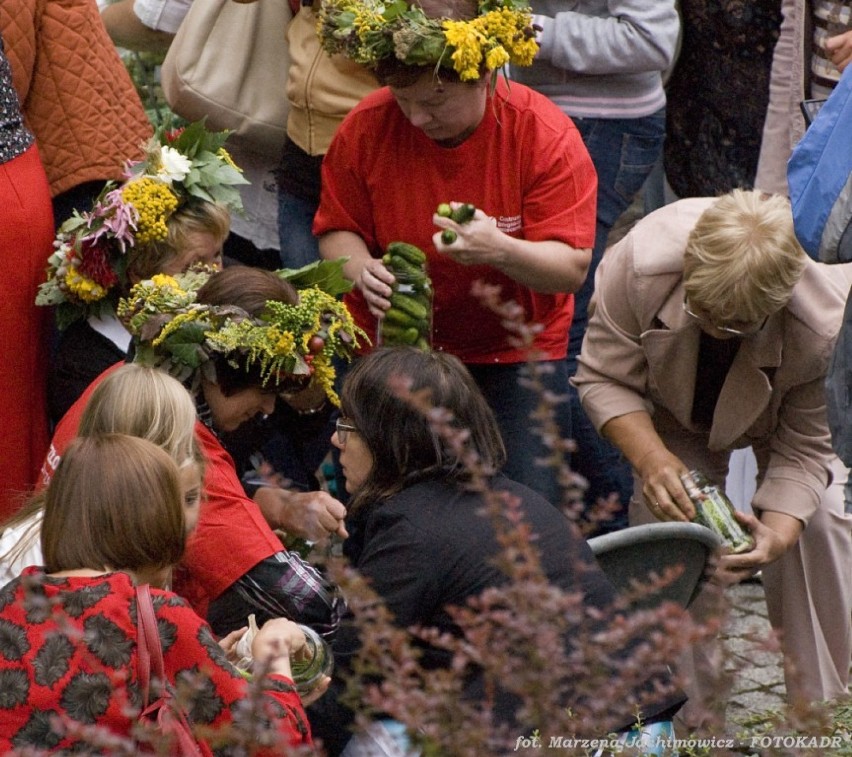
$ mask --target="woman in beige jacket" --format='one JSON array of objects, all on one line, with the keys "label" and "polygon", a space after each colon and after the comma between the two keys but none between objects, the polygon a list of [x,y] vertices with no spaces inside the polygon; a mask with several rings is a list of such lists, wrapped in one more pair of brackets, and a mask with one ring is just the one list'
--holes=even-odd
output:
[{"label": "woman in beige jacket", "polygon": [[[832,451],[826,418],[824,380],[849,285],[847,266],[826,268],[809,260],[795,239],[789,203],[781,196],[763,200],[759,193],[737,190],[723,197],[681,200],[650,215],[605,255],[597,276],[596,299],[575,380],[584,408],[601,433],[619,447],[634,467],[635,487],[630,522],[691,519],[695,512],[679,477],[690,469],[701,469],[713,480],[724,482],[731,450],[752,446],[758,463],[758,487],[751,503],[755,514],[741,517],[757,541],[751,553],[723,556],[716,575],[724,583],[736,582],[762,571],[770,621],[784,635],[785,675],[789,699],[831,699],[846,693],[852,644],[852,584],[852,521],[844,511],[842,486],[846,472]],[[700,677],[694,684],[686,720],[715,696]]]}]

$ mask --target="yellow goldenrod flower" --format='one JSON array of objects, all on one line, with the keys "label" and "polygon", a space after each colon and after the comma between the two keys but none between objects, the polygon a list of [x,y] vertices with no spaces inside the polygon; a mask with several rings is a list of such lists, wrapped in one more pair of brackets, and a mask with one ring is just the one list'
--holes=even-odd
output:
[{"label": "yellow goldenrod flower", "polygon": [[242,169],[233,161],[232,157],[228,151],[224,148],[220,148],[215,154],[222,159],[226,163],[241,173],[242,173]]},{"label": "yellow goldenrod flower", "polygon": [[290,354],[293,350],[295,346],[295,339],[293,333],[285,330],[281,334],[276,343],[276,351],[282,354]]},{"label": "yellow goldenrod flower", "polygon": [[334,382],[336,377],[336,373],[328,357],[321,353],[315,357],[313,364],[313,380],[319,383],[329,399],[334,405],[339,407],[340,401],[338,396],[334,389]]},{"label": "yellow goldenrod flower", "polygon": [[178,314],[170,321],[165,325],[157,337],[152,342],[152,346],[158,346],[172,333],[179,331],[187,323],[198,319],[203,311],[199,310],[190,310]]}]

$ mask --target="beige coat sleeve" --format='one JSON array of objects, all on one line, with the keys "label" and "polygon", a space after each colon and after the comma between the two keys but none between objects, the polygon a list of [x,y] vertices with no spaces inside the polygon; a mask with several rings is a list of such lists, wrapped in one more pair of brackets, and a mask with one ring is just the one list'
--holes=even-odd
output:
[{"label": "beige coat sleeve", "polygon": [[572,379],[587,415],[598,430],[610,419],[635,411],[652,411],[651,403],[644,398],[647,379],[647,363],[640,339],[641,331],[634,300],[635,296],[633,256],[633,237],[629,235],[608,250],[596,272],[595,292],[590,311],[590,318],[578,363],[577,373]]}]

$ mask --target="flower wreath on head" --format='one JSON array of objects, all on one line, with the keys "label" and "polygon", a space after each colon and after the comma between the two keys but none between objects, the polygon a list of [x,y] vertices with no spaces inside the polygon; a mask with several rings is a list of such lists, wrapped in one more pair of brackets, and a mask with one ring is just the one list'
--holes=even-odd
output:
[{"label": "flower wreath on head", "polygon": [[521,66],[531,65],[538,49],[529,3],[525,0],[479,0],[477,17],[469,20],[457,20],[429,18],[419,6],[402,0],[387,2],[380,0],[322,0],[318,21],[318,32],[323,48],[331,55],[339,53],[361,64],[373,67],[384,58],[393,57],[407,65],[445,67],[455,70],[463,82],[480,79],[482,65],[495,74],[509,63]]},{"label": "flower wreath on head", "polygon": [[144,160],[127,165],[125,183],[108,182],[95,201],[90,212],[76,212],[61,225],[54,243],[56,250],[48,260],[47,281],[41,284],[36,299],[36,305],[57,306],[57,324],[61,330],[80,317],[111,315],[118,297],[125,292],[128,250],[138,245],[166,240],[168,235],[167,221],[179,207],[194,200],[214,201],[232,211],[242,212],[242,204],[237,186],[249,183],[223,146],[230,132],[209,132],[201,121],[179,130],[159,129],[146,147]]},{"label": "flower wreath on head", "polygon": [[264,386],[280,387],[281,391],[304,388],[310,381],[317,382],[333,404],[340,404],[333,385],[336,375],[332,360],[335,356],[350,360],[363,339],[368,344],[369,338],[354,322],[348,310],[337,296],[352,287],[342,274],[343,260],[317,262],[296,271],[282,270],[276,273],[298,288],[299,302],[293,305],[273,300],[268,301],[261,317],[253,317],[237,306],[216,306],[197,303],[197,292],[214,272],[201,268],[174,276],[162,274],[136,284],[128,296],[118,302],[117,315],[135,338],[135,361],[162,368],[194,391],[198,389],[202,377],[215,382],[215,368],[211,358],[217,354],[223,356],[234,369],[258,367]]}]

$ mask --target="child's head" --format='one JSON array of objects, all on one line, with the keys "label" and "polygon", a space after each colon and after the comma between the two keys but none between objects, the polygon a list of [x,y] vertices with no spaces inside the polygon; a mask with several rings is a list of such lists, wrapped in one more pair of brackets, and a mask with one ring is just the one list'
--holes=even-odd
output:
[{"label": "child's head", "polygon": [[162,449],[148,440],[122,434],[99,434],[89,437],[77,437],[67,448],[45,493],[41,540],[45,566],[48,573],[85,568],[96,570],[123,570],[139,575],[166,570],[179,561],[185,548],[186,533],[180,474],[172,458]]},{"label": "child's head", "polygon": [[165,240],[139,244],[128,252],[127,279],[132,284],[160,273],[173,275],[182,272],[199,263],[218,268],[222,266],[222,248],[230,230],[230,212],[221,205],[204,200],[193,199],[178,208],[166,221],[168,235]]},{"label": "child's head", "polygon": [[81,416],[78,432],[79,436],[90,436],[100,433],[120,433],[145,438],[163,448],[174,460],[178,466],[200,462],[201,458],[194,432],[196,417],[196,408],[190,394],[181,383],[163,371],[155,368],[133,363],[123,365],[105,377],[93,391]]},{"label": "child's head", "polygon": [[196,410],[192,397],[181,383],[161,370],[137,364],[126,364],[115,370],[101,381],[92,393],[83,412],[78,429],[78,436],[91,436],[108,433],[120,433],[147,439],[163,449],[174,461],[180,470],[188,530],[192,530],[197,522],[204,462],[195,434]]}]

